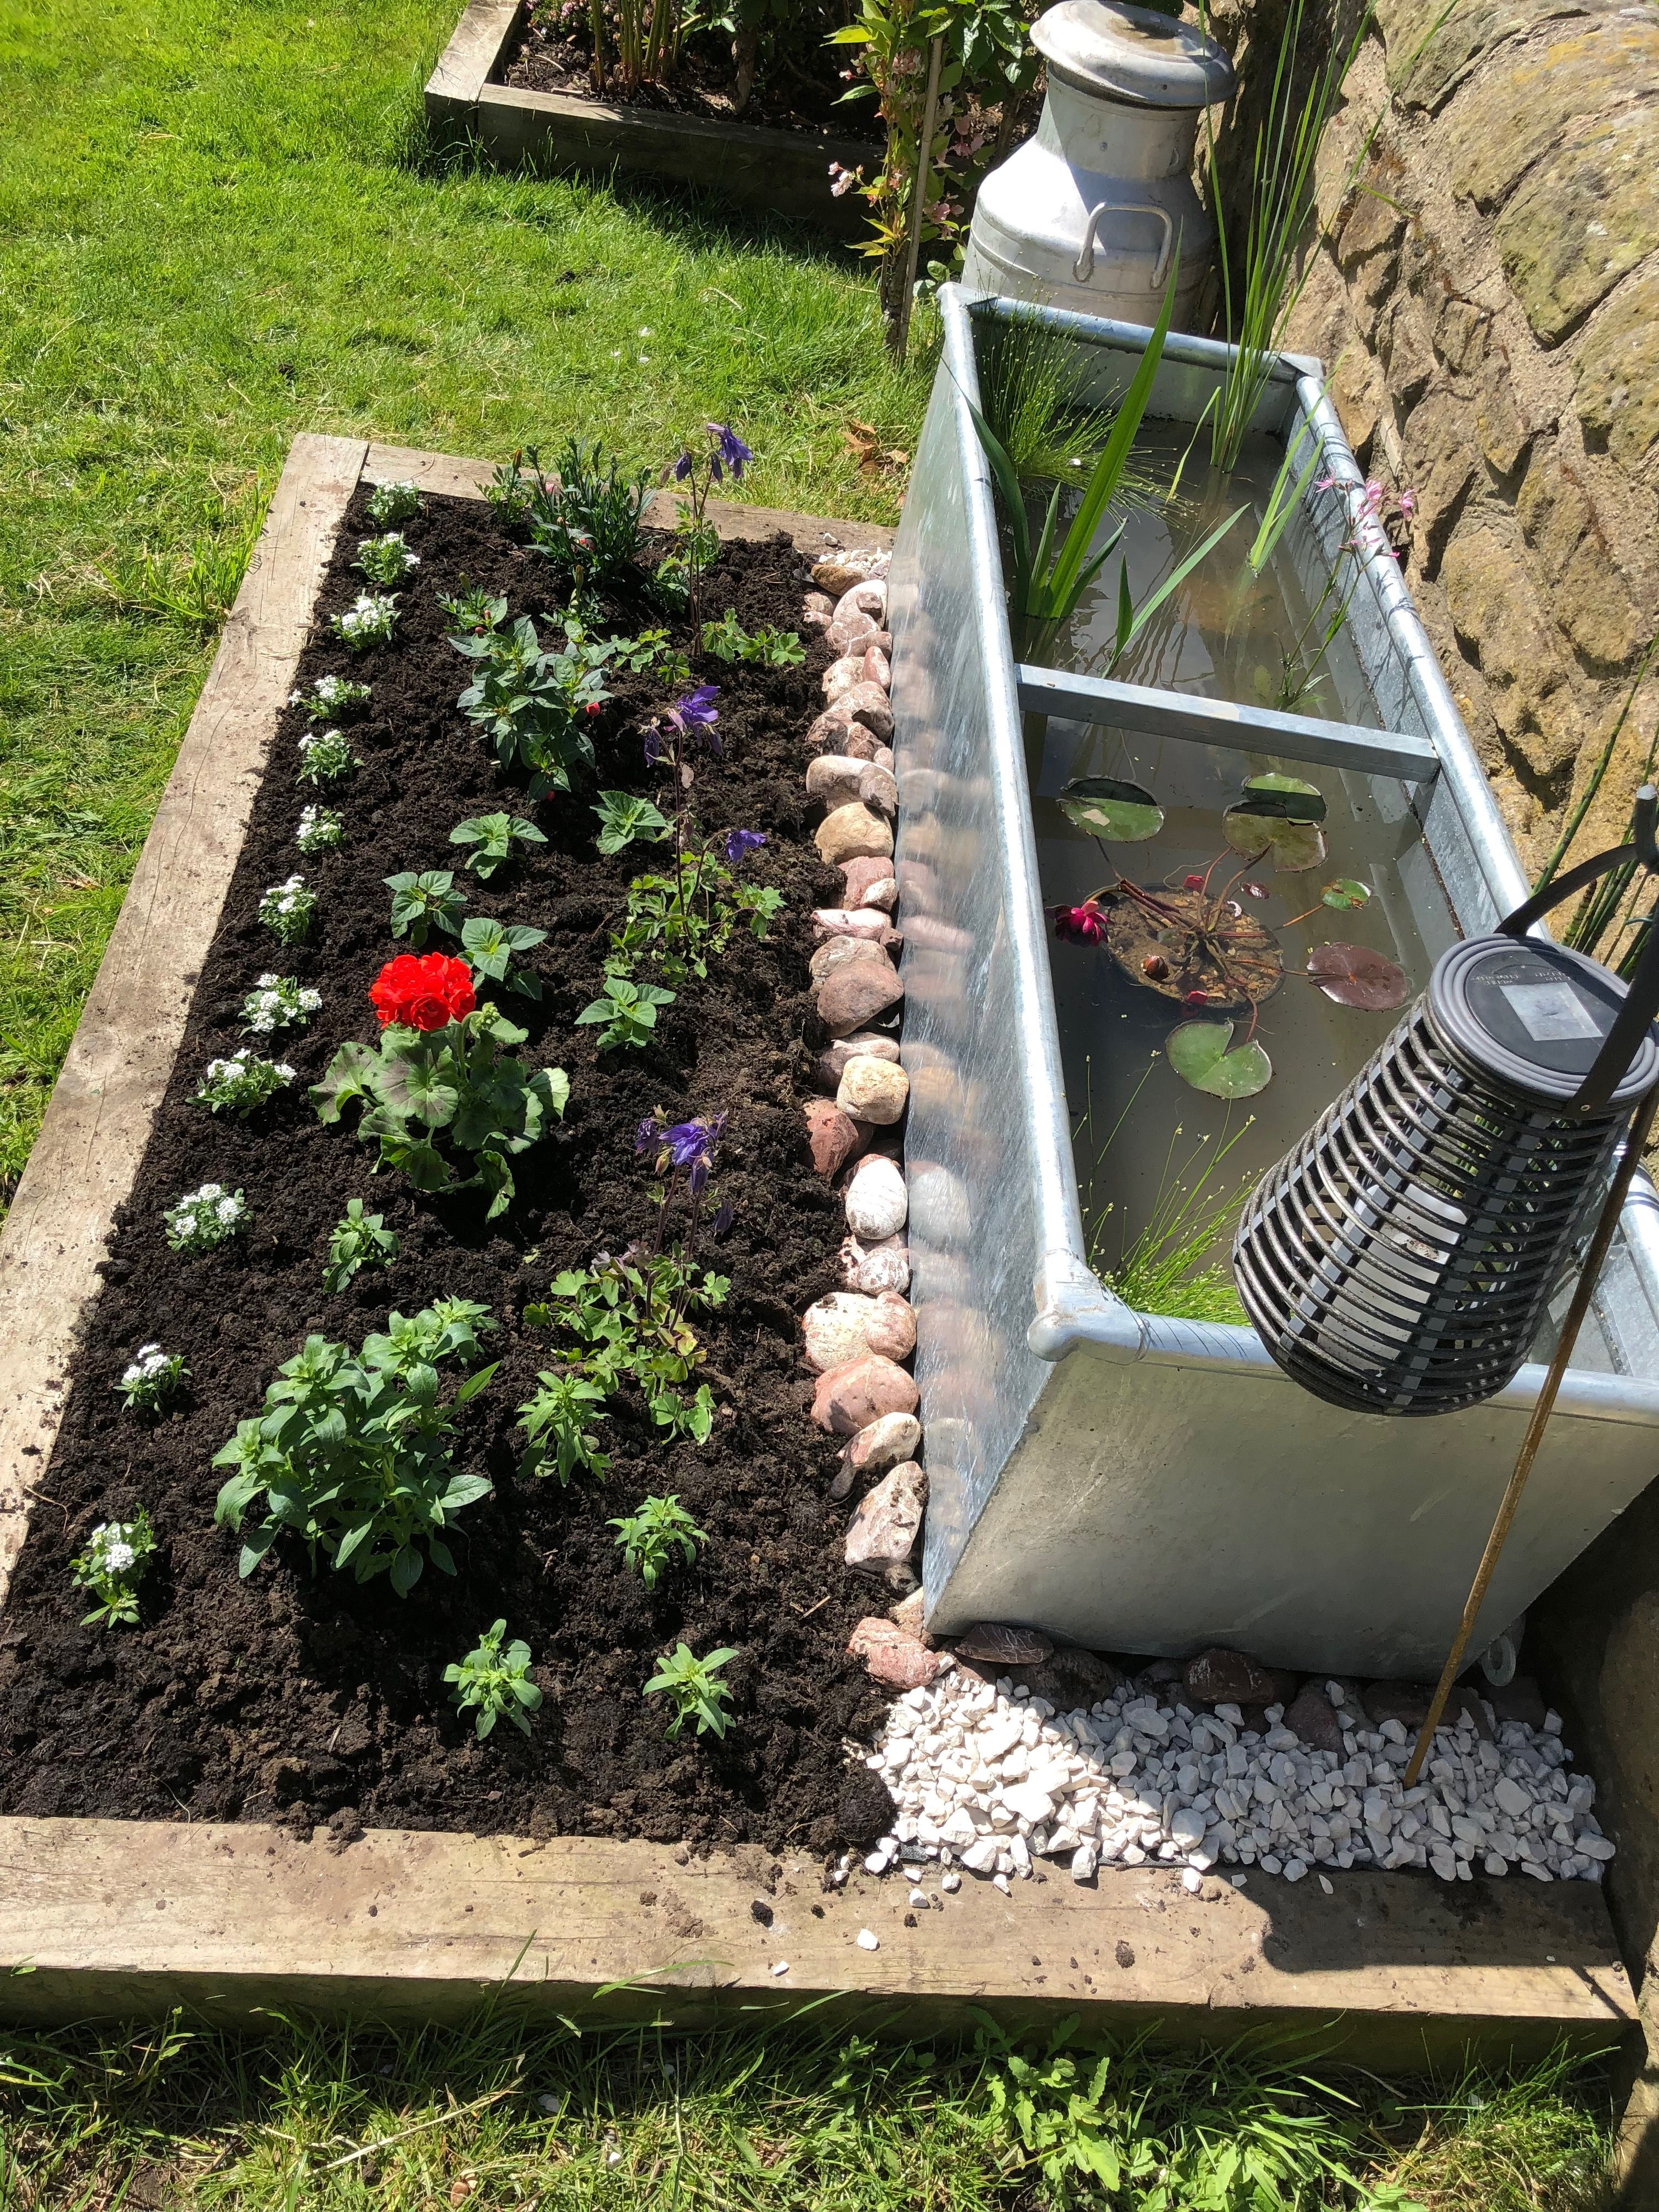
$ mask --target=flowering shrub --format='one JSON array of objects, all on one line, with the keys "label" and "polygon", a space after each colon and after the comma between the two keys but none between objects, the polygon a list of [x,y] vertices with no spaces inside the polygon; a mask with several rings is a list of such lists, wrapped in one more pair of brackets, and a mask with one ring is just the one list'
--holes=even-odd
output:
[{"label": "flowering shrub", "polygon": [[368,993],[382,1027],[395,1024],[427,1034],[471,1014],[476,1003],[470,968],[465,961],[436,952],[422,957],[401,954],[384,967]]},{"label": "flowering shrub", "polygon": [[708,1537],[680,1504],[677,1494],[665,1497],[647,1496],[632,1516],[613,1519],[607,1524],[620,1531],[616,1540],[629,1569],[639,1573],[646,1589],[652,1591],[678,1550],[684,1565],[692,1564]]},{"label": "flowering shrub", "polygon": [[706,502],[714,485],[729,472],[734,479],[741,479],[745,467],[755,457],[752,451],[729,426],[710,422],[703,425],[705,443],[696,450],[685,442],[667,473],[686,489],[686,506],[676,521],[689,580],[693,623],[701,635],[699,597],[702,576],[719,555],[719,533],[706,520]]},{"label": "flowering shrub", "polygon": [[400,1249],[398,1236],[384,1227],[381,1213],[367,1214],[360,1200],[349,1200],[346,1213],[330,1235],[329,1261],[323,1278],[324,1289],[331,1293],[343,1290],[364,1266],[391,1267]]},{"label": "flowering shrub", "polygon": [[255,989],[244,1000],[242,1027],[260,1035],[270,1035],[281,1029],[304,1027],[322,1006],[322,994],[316,988],[301,984],[297,978],[266,972],[258,977]]},{"label": "flowering shrub", "polygon": [[422,1543],[434,1565],[453,1575],[455,1563],[441,1533],[463,1508],[489,1492],[489,1478],[455,1472],[448,1449],[456,1411],[486,1388],[495,1370],[488,1366],[470,1376],[447,1403],[440,1401],[437,1363],[453,1357],[467,1364],[478,1355],[477,1331],[491,1325],[486,1310],[469,1301],[440,1301],[408,1320],[394,1312],[386,1334],[368,1335],[358,1352],[316,1334],[281,1369],[266,1392],[263,1417],[242,1420],[213,1462],[236,1469],[221,1488],[214,1518],[240,1533],[249,1510],[263,1497],[263,1516],[241,1547],[238,1572],[247,1577],[286,1528],[301,1536],[315,1568],[319,1552],[337,1570],[349,1565],[358,1583],[386,1572],[396,1594],[405,1597],[422,1571]]},{"label": "flowering shrub", "polygon": [[138,1618],[138,1589],[156,1547],[152,1525],[146,1510],[141,1507],[131,1521],[100,1523],[94,1530],[85,1550],[71,1562],[70,1572],[75,1586],[91,1591],[98,1601],[82,1619],[82,1625],[137,1625]]},{"label": "flowering shrub", "polygon": [[330,625],[337,635],[354,652],[390,641],[398,617],[398,597],[395,593],[362,592],[352,606],[334,616]]},{"label": "flowering shrub", "polygon": [[303,808],[295,836],[295,844],[307,854],[335,848],[343,843],[344,836],[344,820],[337,811],[313,804]]},{"label": "flowering shrub", "polygon": [[284,945],[299,944],[308,934],[317,906],[317,894],[307,886],[302,877],[295,873],[281,884],[268,888],[259,902],[258,917]]},{"label": "flowering shrub", "polygon": [[498,1717],[504,1715],[526,1735],[531,1733],[527,1714],[538,1709],[543,1701],[542,1691],[527,1679],[532,1654],[522,1640],[515,1640],[503,1651],[501,1646],[507,1623],[500,1618],[480,1637],[477,1644],[462,1662],[447,1665],[442,1679],[455,1686],[455,1703],[464,1711],[477,1708],[476,1735],[480,1741],[489,1735]]},{"label": "flowering shrub", "polygon": [[360,542],[358,561],[354,564],[374,582],[387,587],[397,583],[419,565],[419,557],[409,548],[401,532],[390,531],[382,535]]},{"label": "flowering shrub", "polygon": [[162,1213],[167,1242],[174,1251],[193,1254],[207,1252],[238,1236],[246,1226],[246,1207],[243,1191],[228,1192],[219,1182],[209,1182],[185,1194]]},{"label": "flowering shrub", "polygon": [[301,761],[297,781],[320,788],[342,781],[361,764],[340,731],[333,728],[302,734],[299,741]]},{"label": "flowering shrub", "polygon": [[644,1686],[642,1695],[666,1694],[673,1711],[665,1732],[669,1739],[678,1738],[688,1721],[695,1719],[698,1736],[709,1733],[723,1739],[730,1725],[730,1717],[724,1709],[730,1701],[731,1692],[716,1672],[738,1654],[733,1648],[721,1648],[698,1660],[682,1639],[672,1654],[659,1658],[657,1673]]},{"label": "flowering shrub", "polygon": [[240,1047],[229,1059],[216,1059],[209,1063],[204,1081],[193,1097],[216,1114],[225,1109],[239,1116],[246,1116],[295,1080],[295,1070],[285,1063],[274,1063],[256,1054],[250,1047]]},{"label": "flowering shrub", "polygon": [[325,674],[316,678],[309,695],[297,690],[290,695],[290,704],[302,707],[313,720],[325,721],[334,718],[349,720],[366,708],[371,696],[371,687],[333,674]]},{"label": "flowering shrub", "polygon": [[367,504],[369,519],[382,530],[410,519],[420,510],[421,499],[418,489],[413,482],[404,480],[376,485],[370,492]]},{"label": "flowering shrub", "polygon": [[[362,1108],[357,1133],[379,1146],[379,1164],[401,1169],[417,1188],[430,1191],[483,1186],[491,1195],[486,1218],[493,1218],[509,1205],[515,1189],[509,1161],[544,1136],[549,1113],[562,1118],[570,1090],[562,1068],[526,1070],[507,1048],[524,1042],[527,1033],[509,1023],[493,1006],[469,1007],[472,986],[465,963],[431,954],[422,961],[404,955],[383,969],[370,994],[383,1025],[378,1050],[352,1040],[342,1045],[311,1097],[323,1121],[335,1123],[350,1104]],[[472,1173],[460,1178],[436,1141],[446,1132],[452,1145],[476,1158]]]},{"label": "flowering shrub", "polygon": [[469,848],[465,865],[482,879],[488,880],[513,858],[512,844],[545,846],[546,837],[533,823],[502,811],[461,821],[450,833],[450,842]]},{"label": "flowering shrub", "polygon": [[164,1353],[159,1343],[154,1342],[142,1346],[116,1385],[128,1411],[157,1413],[165,1401],[179,1391],[189,1380],[189,1370],[183,1355]]},{"label": "flowering shrub", "polygon": [[549,653],[540,646],[534,623],[523,615],[507,629],[450,635],[451,646],[477,664],[474,677],[456,703],[489,739],[503,769],[530,773],[530,797],[538,800],[550,789],[568,790],[570,772],[578,763],[592,766],[592,747],[586,726],[610,696],[600,673],[611,657],[611,647],[568,636],[564,653]]}]

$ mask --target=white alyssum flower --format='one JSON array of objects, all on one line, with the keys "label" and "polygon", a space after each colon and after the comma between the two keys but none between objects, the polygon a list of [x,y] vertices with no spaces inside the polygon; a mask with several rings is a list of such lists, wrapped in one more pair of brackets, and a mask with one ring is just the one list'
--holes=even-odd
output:
[{"label": "white alyssum flower", "polygon": [[337,848],[344,841],[344,821],[337,811],[313,804],[303,809],[295,836],[295,842],[301,851],[309,854]]},{"label": "white alyssum flower", "polygon": [[97,1572],[112,1577],[122,1575],[135,1564],[137,1555],[125,1524],[101,1524],[94,1530],[88,1546],[88,1552]]},{"label": "white alyssum flower", "polygon": [[309,694],[297,689],[290,694],[289,704],[303,708],[316,720],[324,720],[331,715],[348,716],[364,708],[370,700],[372,687],[328,672],[316,678]]},{"label": "white alyssum flower", "polygon": [[268,887],[261,900],[258,917],[284,943],[298,943],[307,934],[316,910],[317,895],[297,872],[281,884]]},{"label": "white alyssum flower", "polygon": [[421,502],[418,488],[412,481],[404,480],[375,485],[368,500],[368,511],[371,520],[381,528],[408,520],[418,513]]},{"label": "white alyssum flower", "polygon": [[158,1341],[143,1345],[124,1370],[117,1386],[129,1410],[155,1411],[166,1397],[188,1380],[189,1371],[183,1355],[165,1352]]},{"label": "white alyssum flower", "polygon": [[255,989],[244,1000],[243,1027],[258,1034],[269,1036],[280,1028],[303,1027],[322,1006],[322,994],[315,988],[301,984],[297,979],[267,971],[258,977]]},{"label": "white alyssum flower", "polygon": [[398,595],[392,592],[361,592],[354,605],[334,617],[331,626],[345,644],[356,652],[374,644],[390,641],[398,616]]},{"label": "white alyssum flower", "polygon": [[71,1562],[71,1578],[76,1586],[91,1591],[98,1601],[83,1619],[82,1625],[136,1625],[139,1619],[137,1589],[150,1557],[156,1548],[153,1528],[147,1512],[142,1507],[131,1521],[102,1522],[93,1530],[84,1551]]},{"label": "white alyssum flower", "polygon": [[216,1059],[209,1063],[203,1083],[193,1097],[216,1113],[225,1109],[239,1115],[248,1114],[295,1079],[295,1069],[285,1063],[275,1063],[256,1055],[252,1048],[244,1046],[228,1059]]},{"label": "white alyssum flower", "polygon": [[419,556],[411,550],[401,532],[389,531],[380,536],[359,541],[359,559],[355,565],[376,583],[387,586],[399,580],[420,565]]},{"label": "white alyssum flower", "polygon": [[209,1251],[240,1233],[246,1223],[246,1207],[243,1191],[228,1192],[221,1183],[209,1182],[187,1194],[164,1212],[163,1218],[168,1246],[178,1252],[196,1253]]},{"label": "white alyssum flower", "polygon": [[342,732],[335,727],[302,734],[298,741],[301,759],[298,780],[317,788],[342,780],[360,764]]}]

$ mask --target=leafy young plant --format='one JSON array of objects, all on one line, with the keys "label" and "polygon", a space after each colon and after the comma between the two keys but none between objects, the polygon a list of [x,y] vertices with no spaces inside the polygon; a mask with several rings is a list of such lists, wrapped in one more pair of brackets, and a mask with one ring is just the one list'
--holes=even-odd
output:
[{"label": "leafy young plant", "polygon": [[391,1267],[400,1249],[398,1235],[384,1227],[381,1213],[366,1214],[361,1199],[349,1200],[346,1212],[331,1233],[327,1264],[322,1279],[325,1290],[333,1294],[344,1289],[364,1266]]},{"label": "leafy young plant", "polygon": [[562,653],[544,649],[530,617],[521,616],[507,629],[450,635],[453,648],[476,664],[473,679],[457,701],[460,711],[489,739],[502,769],[529,773],[531,799],[538,800],[552,789],[568,790],[572,770],[592,763],[592,749],[585,726],[611,696],[601,678],[611,654],[607,644],[569,641]]},{"label": "leafy young plant", "polygon": [[420,511],[421,499],[417,486],[410,480],[377,483],[369,493],[367,504],[369,518],[379,528],[386,529],[413,518]]},{"label": "leafy young plant", "polygon": [[577,579],[579,588],[637,586],[642,580],[643,512],[650,491],[651,472],[644,469],[627,476],[616,455],[607,456],[600,441],[586,448],[574,438],[566,439],[555,477],[543,474],[537,448],[526,448],[526,471],[516,455],[509,471],[518,471],[532,545]]},{"label": "leafy young plant", "polygon": [[718,623],[704,623],[701,629],[701,649],[728,664],[739,662],[773,666],[799,665],[805,660],[798,634],[766,627],[752,633],[744,629],[733,609],[729,607]]},{"label": "leafy young plant", "polygon": [[630,1516],[612,1519],[608,1524],[619,1531],[616,1540],[629,1569],[639,1573],[646,1589],[652,1591],[678,1553],[683,1564],[691,1565],[708,1537],[680,1504],[677,1494],[647,1497]]},{"label": "leafy young plant", "polygon": [[547,932],[520,924],[507,925],[490,918],[473,917],[467,920],[460,931],[463,950],[476,975],[501,984],[507,989],[538,1001],[541,996],[541,979],[532,972],[511,966],[512,957],[528,951],[545,940]]},{"label": "leafy young plant", "polygon": [[695,1720],[698,1736],[709,1733],[723,1740],[732,1722],[726,1709],[731,1700],[731,1692],[717,1671],[737,1655],[734,1648],[721,1648],[698,1660],[682,1639],[673,1653],[659,1659],[658,1671],[644,1686],[643,1696],[666,1695],[673,1710],[665,1733],[672,1739],[679,1737],[688,1722]]},{"label": "leafy young plant", "polygon": [[162,1214],[167,1243],[173,1250],[196,1255],[216,1248],[239,1236],[246,1227],[247,1210],[243,1191],[228,1192],[218,1182],[209,1182],[184,1195]]},{"label": "leafy young plant", "polygon": [[526,1308],[526,1320],[532,1324],[550,1324],[575,1335],[581,1350],[569,1364],[608,1396],[627,1378],[641,1388],[656,1425],[702,1443],[707,1440],[714,1421],[712,1395],[705,1383],[689,1395],[684,1388],[706,1356],[686,1316],[695,1309],[712,1310],[725,1303],[729,1279],[687,1261],[678,1254],[634,1252],[618,1258],[601,1257],[589,1269],[562,1271],[550,1284],[546,1302]]},{"label": "leafy young plant", "polygon": [[633,842],[659,843],[672,834],[672,824],[649,799],[619,792],[604,791],[592,810],[599,817],[600,826],[595,844],[601,854],[612,855]]},{"label": "leafy young plant", "polygon": [[306,806],[302,811],[295,841],[299,848],[307,854],[337,848],[344,842],[344,820],[337,811],[313,804]]},{"label": "leafy young plant", "polygon": [[363,592],[351,606],[333,617],[330,627],[353,653],[362,651],[374,645],[389,642],[398,621],[398,597],[397,593]]},{"label": "leafy young plant", "polygon": [[520,1418],[517,1425],[528,1441],[520,1472],[532,1478],[555,1475],[564,1487],[577,1472],[592,1474],[602,1480],[610,1463],[588,1425],[608,1418],[600,1411],[608,1393],[605,1386],[588,1378],[578,1365],[562,1372],[538,1371],[537,1391],[518,1408]]},{"label": "leafy young plant", "polygon": [[482,586],[468,586],[463,578],[461,589],[453,595],[438,594],[437,602],[440,610],[459,632],[478,635],[498,629],[507,612],[507,597],[493,595]]},{"label": "leafy young plant", "polygon": [[531,1734],[528,1715],[541,1707],[544,1692],[527,1678],[532,1653],[521,1638],[501,1649],[507,1622],[500,1618],[479,1637],[478,1642],[461,1662],[447,1665],[442,1680],[455,1687],[455,1702],[461,1711],[477,1711],[476,1735],[480,1741],[490,1735],[498,1717],[506,1717],[527,1736]]},{"label": "leafy young plant", "polygon": [[1123,523],[1109,531],[1098,550],[1091,549],[1124,478],[1134,441],[1146,409],[1173,312],[1179,259],[1174,256],[1160,313],[1063,540],[1054,546],[1064,486],[1055,484],[1036,544],[1033,545],[1022,484],[1008,453],[978,408],[969,403],[972,419],[994,478],[1011,538],[1013,568],[1010,613],[1018,659],[1042,659],[1123,535]]},{"label": "leafy young plant", "polygon": [[[361,1107],[358,1137],[379,1147],[379,1164],[402,1170],[418,1190],[433,1191],[482,1187],[490,1194],[486,1218],[493,1219],[509,1205],[515,1191],[510,1161],[544,1135],[550,1115],[562,1119],[570,1090],[562,1068],[526,1070],[509,1048],[525,1042],[526,1033],[486,1005],[428,1032],[392,1022],[382,1031],[378,1050],[353,1040],[341,1045],[320,1083],[310,1093],[321,1121],[333,1124],[352,1104]],[[472,1172],[458,1178],[455,1165],[438,1145],[445,1136],[453,1148],[473,1157]]]},{"label": "leafy young plant", "polygon": [[676,1001],[676,993],[654,985],[636,983],[624,975],[607,975],[601,996],[592,1001],[574,1018],[578,1025],[604,1024],[597,1042],[599,1049],[641,1048],[649,1042],[656,1024],[659,1007]]},{"label": "leafy young plant", "polygon": [[316,678],[309,694],[296,690],[290,696],[290,703],[302,707],[313,721],[328,721],[336,718],[346,720],[361,714],[367,707],[371,696],[371,686],[328,673]]},{"label": "leafy young plant", "polygon": [[488,880],[513,858],[513,844],[545,846],[548,839],[536,825],[522,817],[501,811],[462,821],[450,833],[450,842],[469,848],[465,866],[482,879]]},{"label": "leafy young plant", "polygon": [[454,938],[461,934],[461,911],[468,901],[465,891],[455,889],[453,872],[447,870],[428,870],[418,873],[406,871],[382,879],[393,894],[390,916],[390,933],[395,937],[407,936],[416,949],[423,948],[434,928]]},{"label": "leafy young plant", "polygon": [[267,888],[258,907],[258,919],[285,945],[301,944],[310,932],[318,905],[318,896],[296,872],[282,883]]},{"label": "leafy young plant", "polygon": [[457,1571],[443,1533],[464,1508],[489,1492],[488,1477],[456,1473],[449,1453],[456,1412],[489,1386],[494,1365],[471,1374],[447,1402],[440,1399],[439,1362],[453,1358],[466,1364],[477,1356],[479,1328],[490,1326],[485,1309],[459,1300],[440,1302],[408,1319],[394,1312],[386,1333],[368,1335],[358,1352],[316,1334],[281,1369],[266,1393],[263,1415],[241,1421],[213,1463],[235,1469],[221,1488],[214,1517],[238,1532],[262,1499],[261,1516],[242,1544],[238,1573],[249,1575],[285,1529],[298,1534],[308,1549],[314,1571],[319,1553],[336,1571],[349,1566],[360,1583],[386,1572],[396,1594],[406,1597],[423,1570],[422,1551],[445,1573]]},{"label": "leafy young plant", "polygon": [[138,1620],[138,1590],[156,1547],[152,1525],[147,1510],[141,1507],[131,1521],[100,1523],[94,1528],[84,1551],[71,1561],[70,1572],[74,1586],[89,1590],[97,1601],[82,1621],[82,1626],[136,1626]]}]

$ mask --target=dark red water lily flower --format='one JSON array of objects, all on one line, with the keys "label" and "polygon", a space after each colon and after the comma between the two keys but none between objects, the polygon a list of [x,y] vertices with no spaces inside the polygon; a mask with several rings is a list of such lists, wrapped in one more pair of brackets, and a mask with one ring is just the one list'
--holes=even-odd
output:
[{"label": "dark red water lily flower", "polygon": [[1094,899],[1091,898],[1079,906],[1058,908],[1054,915],[1055,934],[1061,941],[1092,945],[1103,942],[1105,933],[1105,917]]}]

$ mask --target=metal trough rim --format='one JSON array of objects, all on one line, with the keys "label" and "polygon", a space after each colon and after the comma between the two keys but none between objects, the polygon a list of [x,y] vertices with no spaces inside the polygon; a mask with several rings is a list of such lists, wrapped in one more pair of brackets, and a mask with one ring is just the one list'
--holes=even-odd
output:
[{"label": "metal trough rim", "polygon": [[[969,553],[981,609],[988,701],[988,760],[1009,878],[1011,935],[1026,1011],[1024,1076],[1037,1155],[1042,1257],[1036,1271],[1027,1345],[1035,1356],[1054,1364],[1085,1345],[1107,1358],[1220,1370],[1288,1384],[1252,1328],[1140,1314],[1107,1288],[1088,1264],[1071,1146],[1031,808],[1020,735],[1021,686],[1039,678],[1073,687],[1079,679],[1017,665],[1012,651],[992,477],[968,410],[981,397],[971,326],[975,319],[1031,320],[1095,348],[1139,355],[1152,333],[1147,326],[1000,299],[974,298],[955,284],[940,288],[945,370],[951,381],[963,469]],[[1454,802],[1497,914],[1517,906],[1530,891],[1440,666],[1395,561],[1374,550],[1361,561],[1438,759],[1439,781]],[[1267,384],[1282,395],[1276,429],[1312,433],[1354,514],[1365,483],[1325,392],[1322,364],[1309,357],[1280,353],[1269,361]],[[1659,1381],[1574,1367],[1568,1370],[1557,1405],[1571,1415],[1659,1426]],[[1620,1226],[1644,1297],[1659,1313],[1659,1195],[1640,1174]],[[1165,359],[1220,373],[1237,350],[1219,340],[1170,333]],[[1530,1361],[1492,1404],[1529,1408],[1544,1383],[1545,1366]],[[1376,740],[1398,733],[1354,732]]]}]

